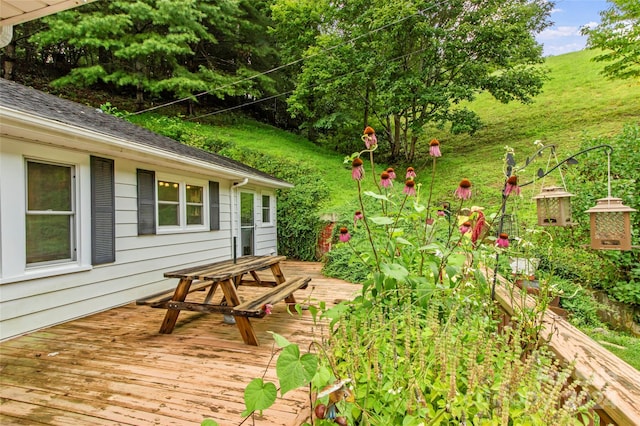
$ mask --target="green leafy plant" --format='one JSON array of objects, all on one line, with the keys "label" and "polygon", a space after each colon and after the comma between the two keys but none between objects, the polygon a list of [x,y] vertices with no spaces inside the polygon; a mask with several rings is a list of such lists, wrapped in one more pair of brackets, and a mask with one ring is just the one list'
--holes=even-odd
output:
[{"label": "green leafy plant", "polygon": [[[428,424],[543,424],[579,424],[592,416],[589,411],[594,403],[586,392],[585,382],[571,379],[571,366],[558,366],[540,338],[541,319],[548,302],[544,296],[534,308],[517,309],[508,326],[500,327],[485,264],[495,265],[498,252],[507,257],[510,249],[508,239],[491,231],[496,214],[487,216],[486,231],[475,227],[481,220],[480,209],[464,217],[469,187],[464,181],[457,192],[459,205],[445,209],[442,203],[434,201],[422,185],[416,185],[410,170],[397,188],[387,182],[389,171],[370,180],[363,174],[365,159],[374,171],[373,154],[377,148],[371,142],[372,132],[362,136],[369,147],[348,158],[357,187],[358,211],[353,218],[343,220],[336,237],[342,265],[346,257],[345,246],[351,251],[350,261],[368,270],[359,297],[328,310],[321,306],[312,308],[314,318],[329,321],[330,332],[311,346],[318,352],[302,354],[298,347],[275,335],[279,350],[277,369],[281,394],[297,386],[309,386],[312,404],[309,419],[311,424],[413,425]],[[266,409],[273,403],[276,387],[257,377],[247,388],[245,414]],[[331,400],[323,389],[337,382],[351,398],[343,398],[333,404],[338,414],[326,417]],[[437,151],[433,151],[433,178],[435,178]],[[512,286],[514,296],[525,293]],[[546,285],[547,292],[552,296],[554,289]]]}]

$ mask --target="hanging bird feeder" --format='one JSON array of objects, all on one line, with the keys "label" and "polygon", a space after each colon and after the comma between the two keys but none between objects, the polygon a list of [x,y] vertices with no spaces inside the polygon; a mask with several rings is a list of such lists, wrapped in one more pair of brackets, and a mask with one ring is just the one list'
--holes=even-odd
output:
[{"label": "hanging bird feeder", "polygon": [[571,226],[572,224],[570,197],[575,196],[561,187],[555,186],[551,187],[542,188],[541,193],[532,198],[536,200],[538,223],[539,226]]},{"label": "hanging bird feeder", "polygon": [[631,222],[630,217],[631,213],[637,210],[622,204],[622,199],[611,197],[610,151],[607,152],[608,168],[608,197],[597,200],[597,204],[586,212],[590,214],[590,226],[591,246],[594,249],[607,250],[631,250]]},{"label": "hanging bird feeder", "polygon": [[590,214],[590,224],[591,248],[602,250],[631,250],[631,222],[630,217],[631,213],[637,210],[622,204],[622,199],[610,197],[597,200],[597,204],[586,212]]}]

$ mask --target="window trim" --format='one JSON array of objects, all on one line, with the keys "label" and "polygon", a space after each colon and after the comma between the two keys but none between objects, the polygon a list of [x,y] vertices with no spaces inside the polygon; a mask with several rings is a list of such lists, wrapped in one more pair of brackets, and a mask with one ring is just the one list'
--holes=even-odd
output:
[{"label": "window trim", "polygon": [[[69,258],[29,263],[27,253],[28,239],[25,225],[24,239],[25,244],[24,249],[24,262],[25,272],[27,271],[63,265],[74,265],[78,263],[78,249],[80,244],[79,240],[80,236],[78,228],[79,220],[78,204],[77,200],[79,187],[77,179],[78,169],[78,165],[59,161],[40,159],[24,156],[24,194],[25,198],[24,211],[24,218],[26,226],[27,216],[68,216],[71,222],[69,227],[70,233],[69,237],[70,247]],[[29,163],[44,164],[69,168],[71,175],[70,202],[71,206],[69,211],[35,210],[29,210]]]},{"label": "window trim", "polygon": [[[262,192],[260,201],[261,205],[260,212],[261,212],[260,216],[262,227],[271,227],[275,226],[275,195],[270,192]],[[264,197],[268,197],[269,201],[269,205],[268,209],[269,215],[269,222],[263,222],[265,209],[264,204]]]},{"label": "window trim", "polygon": [[[156,234],[168,234],[206,231],[210,230],[209,205],[209,181],[203,179],[159,173],[156,173],[154,189],[155,191],[155,210]],[[162,181],[166,181],[178,183],[179,187],[179,199],[178,203],[179,209],[179,225],[160,225],[159,216],[159,203],[158,184]],[[186,185],[191,185],[201,187],[203,192],[201,205],[202,211],[202,224],[187,225],[187,215],[186,208],[188,204],[186,200]]]}]

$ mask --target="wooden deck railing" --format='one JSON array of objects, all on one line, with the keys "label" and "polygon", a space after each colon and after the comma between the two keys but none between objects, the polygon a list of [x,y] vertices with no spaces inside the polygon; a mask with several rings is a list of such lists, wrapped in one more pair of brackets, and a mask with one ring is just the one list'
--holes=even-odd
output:
[{"label": "wooden deck railing", "polygon": [[[613,424],[622,426],[633,425],[640,425],[640,372],[605,349],[599,344],[555,313],[547,311],[543,319],[543,337],[549,341],[550,348],[561,362],[574,363],[574,377],[587,381],[590,387],[590,392],[598,404],[595,409],[605,424]],[[519,289],[511,290],[513,285],[499,275],[496,290],[496,299],[504,311],[510,316],[524,303],[529,307],[533,307],[536,302],[530,295],[523,299]],[[494,273],[490,272],[486,274],[491,282]]]}]

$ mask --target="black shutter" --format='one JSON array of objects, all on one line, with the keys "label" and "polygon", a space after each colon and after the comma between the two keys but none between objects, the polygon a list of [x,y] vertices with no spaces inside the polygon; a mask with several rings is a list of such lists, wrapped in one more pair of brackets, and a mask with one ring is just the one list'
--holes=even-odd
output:
[{"label": "black shutter", "polygon": [[137,185],[138,207],[138,235],[148,235],[156,233],[155,195],[155,172],[152,171],[137,169]]},{"label": "black shutter", "polygon": [[90,156],[90,163],[91,185],[91,207],[92,211],[91,220],[91,234],[92,264],[96,265],[115,262],[115,195],[114,164],[114,160]]},{"label": "black shutter", "polygon": [[219,182],[209,181],[209,191],[210,213],[210,230],[220,230],[220,211],[219,188]]}]

